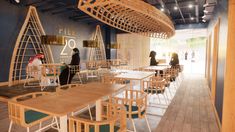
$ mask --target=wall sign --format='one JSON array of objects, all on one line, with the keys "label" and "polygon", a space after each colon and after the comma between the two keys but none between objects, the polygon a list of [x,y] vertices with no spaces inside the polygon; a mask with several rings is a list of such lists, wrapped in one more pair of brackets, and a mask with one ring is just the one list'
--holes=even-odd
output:
[{"label": "wall sign", "polygon": [[70,56],[72,52],[72,49],[76,47],[78,47],[77,41],[76,32],[68,28],[62,28],[64,27],[60,28],[59,29],[59,34],[64,36],[65,38],[65,45],[62,49],[60,53],[61,56]]}]

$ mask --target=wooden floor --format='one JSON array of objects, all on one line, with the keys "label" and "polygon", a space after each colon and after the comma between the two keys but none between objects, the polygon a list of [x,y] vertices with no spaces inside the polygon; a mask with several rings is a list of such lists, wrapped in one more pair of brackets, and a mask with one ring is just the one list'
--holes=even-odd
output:
[{"label": "wooden floor", "polygon": [[[152,113],[147,115],[152,131],[157,132],[220,132],[217,125],[215,116],[210,100],[208,89],[206,85],[205,80],[200,76],[185,76],[183,81],[182,81],[180,86],[177,91],[174,98],[170,104],[167,109],[160,107],[148,107],[148,113]],[[9,123],[8,115],[7,110],[7,104],[0,101],[0,132],[7,132]],[[147,132],[147,126],[144,119],[140,120],[135,120],[137,132]],[[27,130],[15,125],[13,127],[13,132],[22,132]],[[132,129],[131,123],[128,121],[128,129]],[[51,129],[47,132],[56,132]]]},{"label": "wooden floor", "polygon": [[219,132],[219,130],[218,126],[216,122],[216,118],[214,112],[210,99],[208,88],[206,85],[206,81],[201,76],[197,76],[193,75],[195,76],[185,76],[183,81],[175,96],[165,113],[157,127],[156,132]]}]

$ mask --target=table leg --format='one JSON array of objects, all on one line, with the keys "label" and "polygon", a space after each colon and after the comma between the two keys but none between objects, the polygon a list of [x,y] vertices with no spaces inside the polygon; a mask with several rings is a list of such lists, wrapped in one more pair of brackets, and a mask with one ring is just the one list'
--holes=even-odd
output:
[{"label": "table leg", "polygon": [[144,91],[143,88],[144,88],[143,84],[143,80],[140,80],[140,91]]},{"label": "table leg", "polygon": [[130,80],[130,89],[133,89],[133,80]]},{"label": "table leg", "polygon": [[101,113],[102,109],[100,108],[102,107],[101,104],[101,99],[100,99],[96,101],[96,121],[101,121]]},{"label": "table leg", "polygon": [[60,119],[60,132],[68,132],[67,123],[67,115],[63,116],[61,116]]}]

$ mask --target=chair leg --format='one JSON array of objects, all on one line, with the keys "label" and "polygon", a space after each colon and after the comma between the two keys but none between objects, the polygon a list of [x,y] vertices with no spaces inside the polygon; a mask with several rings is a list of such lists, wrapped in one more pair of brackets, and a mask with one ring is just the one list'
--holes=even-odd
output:
[{"label": "chair leg", "polygon": [[70,70],[68,76],[67,80],[67,84],[69,84],[70,72]]},{"label": "chair leg", "polygon": [[39,132],[41,132],[42,124],[42,122],[40,122],[39,125]]},{"label": "chair leg", "polygon": [[27,132],[29,132],[29,127],[27,127]]},{"label": "chair leg", "polygon": [[89,114],[90,116],[90,118],[93,122],[93,118],[91,112],[90,105],[88,105]]},{"label": "chair leg", "polygon": [[132,124],[134,129],[134,132],[136,132],[136,129],[135,124],[133,119],[131,119]]},{"label": "chair leg", "polygon": [[57,129],[59,132],[60,129],[57,117],[54,117],[55,119]]},{"label": "chair leg", "polygon": [[11,120],[9,127],[8,132],[11,132],[13,122]]},{"label": "chair leg", "polygon": [[151,132],[151,130],[146,114],[145,116],[145,120],[149,130],[149,132]]}]

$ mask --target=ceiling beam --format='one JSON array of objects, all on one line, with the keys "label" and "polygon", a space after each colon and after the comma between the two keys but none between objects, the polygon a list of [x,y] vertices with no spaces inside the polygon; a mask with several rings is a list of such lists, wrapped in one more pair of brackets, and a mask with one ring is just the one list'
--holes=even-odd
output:
[{"label": "ceiling beam", "polygon": [[195,7],[195,13],[196,21],[198,24],[199,20],[199,9],[198,0],[195,0],[195,4],[196,2]]},{"label": "ceiling beam", "polygon": [[185,19],[180,8],[178,4],[178,2],[179,1],[175,0],[175,3],[178,8],[179,11],[184,23],[186,23],[185,20]]}]

